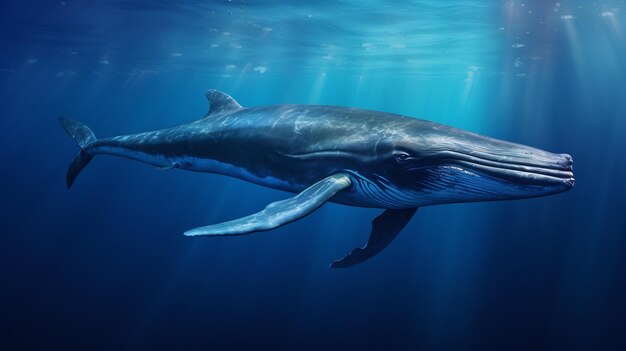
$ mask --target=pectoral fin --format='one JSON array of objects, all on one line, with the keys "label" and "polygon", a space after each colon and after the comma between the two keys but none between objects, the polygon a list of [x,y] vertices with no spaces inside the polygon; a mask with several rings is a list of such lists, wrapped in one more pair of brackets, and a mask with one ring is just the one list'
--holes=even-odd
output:
[{"label": "pectoral fin", "polygon": [[258,231],[264,231],[273,229],[304,217],[318,208],[326,202],[338,192],[350,186],[351,182],[350,177],[345,174],[335,174],[319,181],[292,198],[279,201],[270,204],[263,210],[257,213],[241,218],[226,222],[197,228],[185,232],[184,235],[189,236],[198,236],[207,235],[211,236],[222,235],[243,235]]},{"label": "pectoral fin", "polygon": [[372,228],[368,242],[364,248],[357,248],[343,258],[332,263],[330,268],[345,268],[364,261],[374,256],[384,249],[397,235],[405,226],[416,212],[417,208],[412,208],[408,209],[389,209],[377,217],[372,222]]}]

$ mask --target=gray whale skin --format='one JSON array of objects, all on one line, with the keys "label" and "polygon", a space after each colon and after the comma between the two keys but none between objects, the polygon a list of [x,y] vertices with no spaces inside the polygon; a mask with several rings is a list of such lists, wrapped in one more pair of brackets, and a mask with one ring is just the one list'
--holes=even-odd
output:
[{"label": "gray whale skin", "polygon": [[347,267],[363,261],[375,255],[388,245],[409,221],[418,207],[438,204],[530,198],[563,192],[574,186],[571,157],[567,154],[557,154],[518,144],[494,139],[429,121],[389,113],[344,107],[309,105],[283,105],[243,108],[227,94],[211,89],[206,93],[210,106],[208,113],[199,120],[165,129],[101,139],[97,139],[89,128],[77,121],[61,117],[60,124],[81,149],[67,171],[68,189],[82,169],[99,153],[134,159],[164,169],[178,169],[227,175],[268,187],[294,193],[294,197],[272,203],[260,212],[227,222],[196,228],[184,233],[189,236],[241,235],[273,229],[306,216],[328,201],[354,206],[380,208],[386,210],[372,221],[372,228],[368,242],[364,247],[355,249],[343,258],[332,263],[331,267]]}]

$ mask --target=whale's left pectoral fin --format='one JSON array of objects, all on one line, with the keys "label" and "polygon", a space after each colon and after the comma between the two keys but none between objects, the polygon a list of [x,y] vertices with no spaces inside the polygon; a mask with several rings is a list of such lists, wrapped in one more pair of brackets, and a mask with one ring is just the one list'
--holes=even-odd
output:
[{"label": "whale's left pectoral fin", "polygon": [[326,202],[337,193],[351,185],[351,181],[349,176],[345,174],[334,174],[317,182],[294,197],[269,204],[265,209],[259,212],[245,217],[222,223],[196,228],[185,232],[184,235],[189,236],[201,236],[206,235],[210,236],[227,235],[242,235],[260,231],[270,230],[281,226],[304,217],[318,208]]},{"label": "whale's left pectoral fin", "polygon": [[350,253],[341,259],[333,262],[330,267],[333,268],[343,268],[351,266],[364,261],[374,256],[384,249],[397,235],[405,226],[416,212],[417,208],[410,208],[408,209],[388,209],[372,221],[372,228],[368,242],[365,247],[355,249]]}]

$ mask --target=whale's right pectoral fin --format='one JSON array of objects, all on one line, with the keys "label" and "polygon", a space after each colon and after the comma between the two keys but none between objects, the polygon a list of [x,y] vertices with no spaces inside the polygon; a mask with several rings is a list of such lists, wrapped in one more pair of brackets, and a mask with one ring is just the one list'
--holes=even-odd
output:
[{"label": "whale's right pectoral fin", "polygon": [[362,262],[374,256],[383,250],[397,235],[406,225],[415,213],[418,208],[410,208],[406,209],[388,209],[372,221],[372,228],[368,242],[365,247],[355,249],[350,253],[341,259],[333,262],[330,267],[333,268],[345,268]]},{"label": "whale's right pectoral fin", "polygon": [[257,213],[241,218],[226,222],[197,228],[185,232],[184,235],[189,236],[197,236],[242,235],[260,231],[270,230],[281,226],[304,217],[318,208],[326,202],[333,196],[340,191],[351,186],[351,181],[349,176],[345,174],[335,174],[319,181],[295,196],[291,198],[275,202],[270,204],[263,210]]}]

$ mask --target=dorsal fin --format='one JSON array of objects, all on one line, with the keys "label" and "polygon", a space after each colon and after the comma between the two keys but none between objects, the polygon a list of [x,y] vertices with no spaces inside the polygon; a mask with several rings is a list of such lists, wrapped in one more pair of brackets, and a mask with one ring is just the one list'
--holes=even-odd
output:
[{"label": "dorsal fin", "polygon": [[220,91],[216,90],[208,90],[205,94],[210,103],[209,110],[206,116],[218,114],[226,112],[233,112],[242,108],[232,97]]}]

